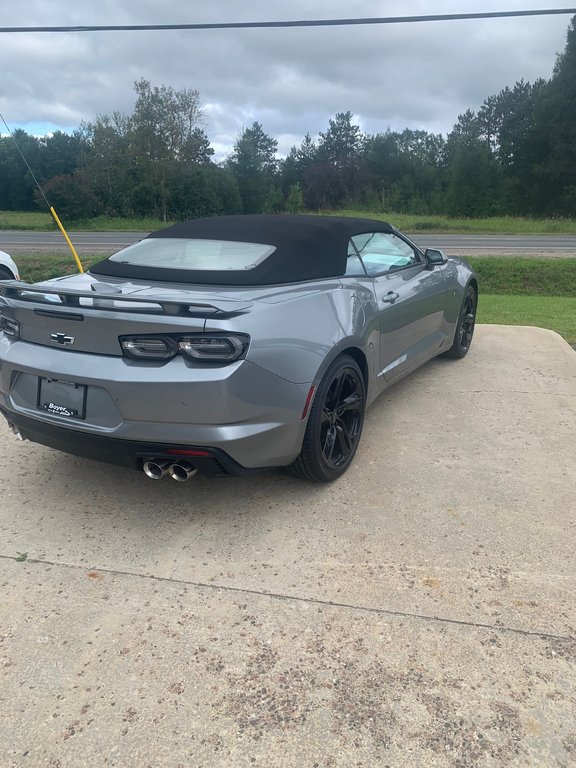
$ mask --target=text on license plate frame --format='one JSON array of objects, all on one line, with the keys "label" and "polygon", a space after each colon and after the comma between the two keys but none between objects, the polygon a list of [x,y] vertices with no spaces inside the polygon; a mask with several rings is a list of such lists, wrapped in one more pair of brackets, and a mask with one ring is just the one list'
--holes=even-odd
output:
[{"label": "text on license plate frame", "polygon": [[86,408],[87,386],[68,381],[39,377],[38,385],[37,408],[45,412],[69,418],[85,419]]}]

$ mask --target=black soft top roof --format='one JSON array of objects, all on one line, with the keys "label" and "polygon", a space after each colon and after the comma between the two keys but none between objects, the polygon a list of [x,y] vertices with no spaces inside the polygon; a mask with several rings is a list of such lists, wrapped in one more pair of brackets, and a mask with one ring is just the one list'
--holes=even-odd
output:
[{"label": "black soft top roof", "polygon": [[132,265],[108,260],[100,262],[91,268],[91,273],[137,279],[206,284],[235,285],[265,285],[339,276],[345,274],[349,240],[353,235],[369,232],[392,232],[393,228],[386,222],[370,219],[324,216],[288,215],[238,215],[189,220],[149,234],[146,239],[162,238],[205,239],[257,243],[274,246],[275,251],[253,269],[233,271],[186,270]]}]

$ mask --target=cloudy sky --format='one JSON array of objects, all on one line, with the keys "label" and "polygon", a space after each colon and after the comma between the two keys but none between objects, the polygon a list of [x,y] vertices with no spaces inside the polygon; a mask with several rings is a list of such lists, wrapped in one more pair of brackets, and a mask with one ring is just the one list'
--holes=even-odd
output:
[{"label": "cloudy sky", "polygon": [[[486,97],[523,78],[550,77],[556,54],[564,48],[569,15],[562,16],[358,27],[297,29],[43,34],[0,34],[0,111],[12,129],[18,126],[38,135],[57,129],[69,131],[98,114],[131,111],[134,103],[133,82],[140,78],[178,88],[197,88],[205,108],[205,128],[219,157],[227,152],[241,129],[257,120],[278,139],[282,154],[308,131],[315,136],[336,112],[351,110],[362,128],[370,133],[407,127],[446,133],[466,107],[477,108]],[[258,0],[101,0],[95,4],[84,0],[1,0],[0,26],[140,24],[366,17],[565,7],[575,4],[554,0],[390,0],[293,0],[289,3]]]}]

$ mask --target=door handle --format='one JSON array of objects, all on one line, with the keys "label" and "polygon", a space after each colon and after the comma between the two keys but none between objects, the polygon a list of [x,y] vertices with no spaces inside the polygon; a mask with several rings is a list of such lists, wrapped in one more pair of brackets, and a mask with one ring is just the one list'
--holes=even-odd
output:
[{"label": "door handle", "polygon": [[381,298],[383,303],[388,303],[393,304],[399,298],[399,294],[395,292],[391,291]]}]

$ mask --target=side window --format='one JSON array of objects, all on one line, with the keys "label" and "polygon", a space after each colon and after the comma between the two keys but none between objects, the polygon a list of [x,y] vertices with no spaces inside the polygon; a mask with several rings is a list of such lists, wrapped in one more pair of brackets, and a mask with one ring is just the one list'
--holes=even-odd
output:
[{"label": "side window", "polygon": [[362,277],[366,277],[366,270],[365,270],[361,260],[358,256],[357,252],[351,241],[348,246],[348,255],[345,276]]},{"label": "side window", "polygon": [[387,272],[420,263],[418,255],[410,245],[393,233],[374,232],[354,236],[352,240],[360,255],[366,270],[371,277]]}]

